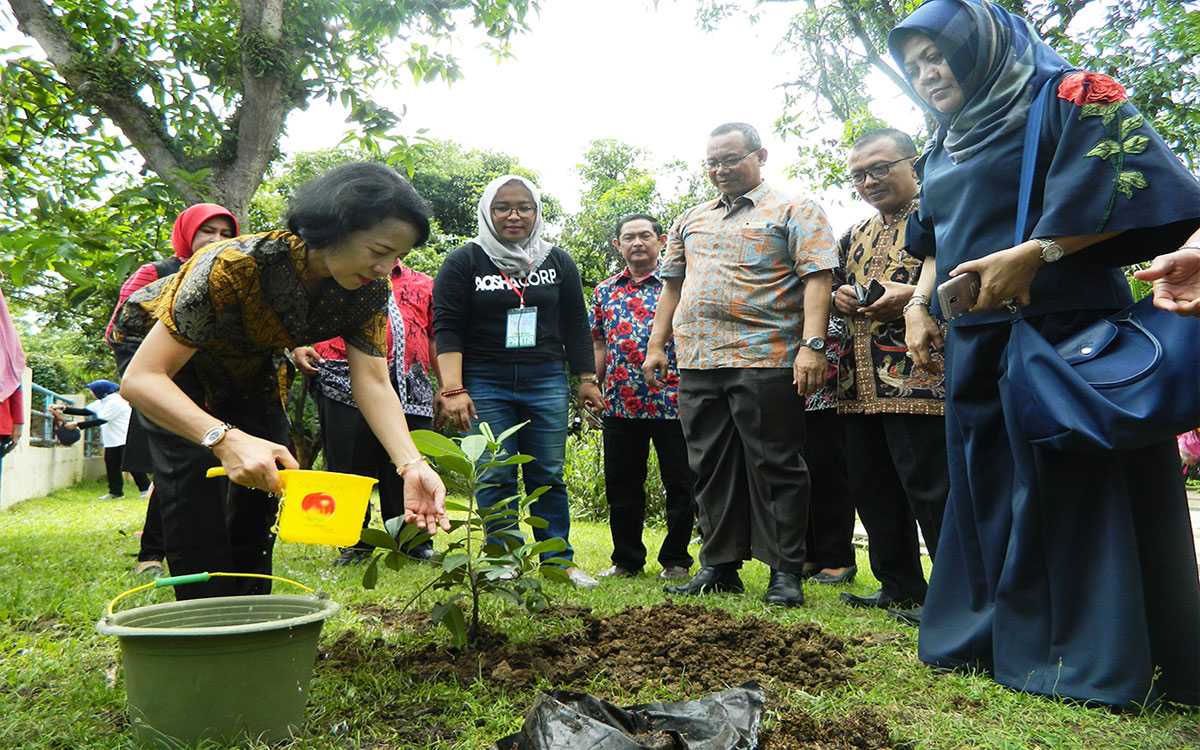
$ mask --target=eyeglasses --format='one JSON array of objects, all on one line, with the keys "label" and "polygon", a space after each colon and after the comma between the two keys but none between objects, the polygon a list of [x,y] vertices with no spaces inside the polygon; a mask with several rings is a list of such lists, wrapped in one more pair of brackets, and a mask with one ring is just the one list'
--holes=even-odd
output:
[{"label": "eyeglasses", "polygon": [[853,184],[857,186],[864,184],[868,175],[875,180],[879,181],[887,177],[892,167],[901,162],[908,161],[916,157],[904,157],[893,161],[874,165],[863,170],[851,172],[850,176]]},{"label": "eyeglasses", "polygon": [[735,167],[748,157],[762,149],[755,149],[739,157],[728,157],[721,159],[706,159],[701,162],[701,165],[708,170],[714,171],[722,167],[731,169]]},{"label": "eyeglasses", "polygon": [[494,204],[491,209],[494,216],[501,217],[506,217],[514,211],[520,216],[528,218],[536,215],[537,208],[536,204],[528,203],[524,203],[510,206],[506,204]]}]

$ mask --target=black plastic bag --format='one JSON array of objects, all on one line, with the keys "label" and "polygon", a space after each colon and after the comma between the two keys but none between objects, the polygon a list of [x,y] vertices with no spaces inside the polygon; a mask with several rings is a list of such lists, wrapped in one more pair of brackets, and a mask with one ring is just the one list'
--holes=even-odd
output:
[{"label": "black plastic bag", "polygon": [[707,696],[697,700],[637,705],[622,709],[587,694],[564,691],[543,692],[527,713],[521,731],[498,741],[493,750],[753,750],[757,747],[764,697],[757,683],[751,683]]}]

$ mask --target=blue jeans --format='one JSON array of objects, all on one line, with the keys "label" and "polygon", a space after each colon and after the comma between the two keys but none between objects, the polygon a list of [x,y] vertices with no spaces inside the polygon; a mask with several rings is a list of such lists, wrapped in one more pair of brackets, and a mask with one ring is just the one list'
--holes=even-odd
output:
[{"label": "blue jeans", "polygon": [[[538,541],[558,537],[568,543],[564,552],[542,554],[542,559],[558,557],[570,560],[574,554],[569,542],[570,519],[568,499],[563,473],[568,423],[569,388],[563,361],[531,364],[469,364],[464,367],[463,381],[474,403],[479,421],[488,423],[495,435],[524,421],[530,422],[503,442],[507,454],[523,453],[533,457],[534,461],[522,465],[526,493],[542,486],[550,486],[549,490],[532,503],[529,511],[549,523],[545,529],[533,528],[533,535]],[[480,480],[495,485],[477,491],[476,499],[481,508],[490,508],[498,502],[517,494],[517,465],[489,469]]]}]

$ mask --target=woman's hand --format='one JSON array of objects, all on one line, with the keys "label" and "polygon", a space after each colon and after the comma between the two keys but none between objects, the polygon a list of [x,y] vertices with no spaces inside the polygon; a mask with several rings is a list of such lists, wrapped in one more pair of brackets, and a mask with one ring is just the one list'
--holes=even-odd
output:
[{"label": "woman's hand", "polygon": [[962,263],[950,271],[949,276],[954,277],[967,272],[977,272],[980,277],[980,293],[976,304],[971,308],[972,312],[1000,309],[1009,304],[1029,305],[1032,301],[1030,291],[1034,277],[1043,263],[1040,244],[1035,241],[1029,241],[1010,248],[992,253],[982,258]]},{"label": "woman's hand", "polygon": [[817,392],[825,382],[828,369],[828,361],[823,351],[818,352],[806,346],[802,346],[796,356],[793,365],[793,375],[798,395],[804,397]]},{"label": "woman's hand", "polygon": [[477,416],[476,409],[470,396],[466,391],[458,394],[442,398],[438,427],[448,426],[453,429],[464,433],[469,432],[473,421]]},{"label": "woman's hand", "polygon": [[450,522],[445,511],[445,487],[439,476],[425,461],[410,465],[401,475],[404,481],[404,521],[415,525],[430,535],[435,535],[439,529],[446,531],[450,530]]},{"label": "woman's hand", "polygon": [[1156,257],[1149,268],[1136,271],[1133,275],[1140,280],[1153,282],[1153,304],[1158,308],[1186,316],[1200,317],[1200,251],[1189,248],[1182,248],[1174,252]]},{"label": "woman's hand", "polygon": [[292,360],[298,369],[306,376],[314,376],[319,373],[318,366],[324,362],[322,358],[312,346],[302,346],[291,350]]},{"label": "woman's hand", "polygon": [[235,428],[226,433],[225,438],[213,448],[213,453],[221,462],[230,480],[240,485],[278,495],[282,493],[282,484],[278,472],[278,468],[299,469],[299,464],[286,447],[254,436]]},{"label": "woman's hand", "polygon": [[908,355],[913,361],[915,366],[928,372],[935,372],[939,369],[932,355],[933,351],[942,347],[944,342],[940,327],[930,314],[928,308],[922,305],[914,305],[904,314],[905,328],[905,341],[908,351]]}]

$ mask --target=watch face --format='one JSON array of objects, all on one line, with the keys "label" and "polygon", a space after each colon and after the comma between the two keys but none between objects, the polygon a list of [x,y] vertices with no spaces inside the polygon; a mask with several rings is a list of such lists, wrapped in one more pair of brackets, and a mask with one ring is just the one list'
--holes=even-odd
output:
[{"label": "watch face", "polygon": [[210,447],[220,439],[228,429],[223,426],[213,427],[203,435],[201,442],[202,446],[206,447]]},{"label": "watch face", "polygon": [[818,337],[814,337],[805,342],[804,344],[815,351],[822,351],[825,347],[825,343],[824,339]]}]

